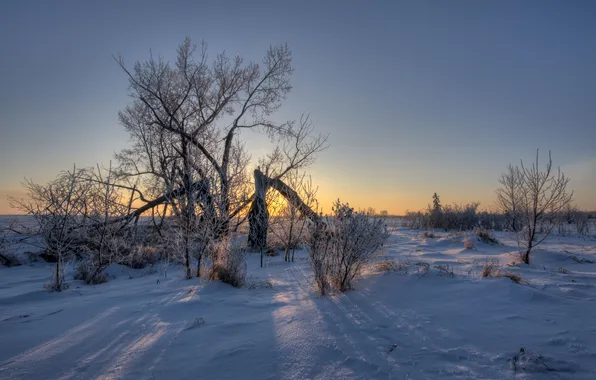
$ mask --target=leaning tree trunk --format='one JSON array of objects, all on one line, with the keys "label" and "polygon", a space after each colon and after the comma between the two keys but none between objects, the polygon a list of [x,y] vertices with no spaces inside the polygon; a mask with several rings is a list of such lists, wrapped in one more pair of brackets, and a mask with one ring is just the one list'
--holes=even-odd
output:
[{"label": "leaning tree trunk", "polygon": [[265,199],[269,182],[267,177],[257,169],[254,170],[255,192],[254,199],[250,208],[248,217],[249,223],[249,228],[248,245],[254,249],[261,250],[265,248],[267,244],[267,234],[269,222],[269,215]]},{"label": "leaning tree trunk", "polygon": [[255,249],[262,249],[266,247],[269,218],[266,201],[265,199],[267,190],[269,186],[273,188],[280,193],[283,197],[306,217],[315,222],[319,222],[320,218],[318,214],[302,201],[296,191],[283,182],[280,178],[270,179],[259,170],[255,169],[254,173],[255,187],[255,192],[253,201],[248,215],[249,225],[249,230],[248,245]]}]

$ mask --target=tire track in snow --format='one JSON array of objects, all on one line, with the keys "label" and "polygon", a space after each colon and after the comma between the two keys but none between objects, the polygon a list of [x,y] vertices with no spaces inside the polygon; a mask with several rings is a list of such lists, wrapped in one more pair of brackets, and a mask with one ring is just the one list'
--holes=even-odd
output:
[{"label": "tire track in snow", "polygon": [[[468,364],[474,364],[478,367],[486,368],[494,366],[493,360],[472,346],[466,344],[462,337],[440,326],[430,329],[426,327],[432,325],[432,320],[416,313],[412,310],[403,311],[398,313],[389,306],[378,300],[370,301],[375,298],[371,293],[369,289],[364,289],[361,294],[357,295],[360,303],[368,306],[397,329],[394,339],[397,346],[395,350],[398,356],[406,354],[400,362],[408,372],[408,376],[415,374],[415,378],[433,379],[437,376],[449,377],[444,364],[452,364],[464,360],[468,360]],[[481,368],[468,368],[468,373],[451,373],[453,377],[476,379],[487,378],[475,370]],[[442,345],[441,342],[446,342],[447,346]],[[457,345],[458,341],[462,345]]]},{"label": "tire track in snow", "polygon": [[119,309],[119,307],[113,307],[73,328],[23,353],[13,357],[0,365],[0,377],[4,377],[9,378],[17,375],[16,373],[22,373],[34,367],[42,365],[41,362],[46,362],[90,337],[94,330],[90,330],[93,326]]},{"label": "tire track in snow", "polygon": [[[150,362],[151,364],[147,369],[149,374],[153,371],[160,362],[167,351],[178,337],[181,332],[189,328],[192,321],[185,319],[181,321],[169,324],[161,321],[159,314],[155,313],[152,317],[149,324],[144,327],[140,334],[125,347],[119,351],[118,355],[111,361],[109,365],[97,372],[93,378],[109,379],[126,377],[126,372],[130,370],[134,369],[134,364],[142,357],[144,362]],[[186,287],[172,294],[168,294],[159,299],[152,300],[144,305],[140,310],[136,311],[144,314],[155,305],[161,305],[160,312],[164,312],[164,309],[176,302],[188,302],[195,298],[205,284],[200,284],[192,287]],[[161,348],[159,347],[164,340],[165,342]],[[153,358],[146,358],[148,354]],[[157,353],[153,352],[157,349]]]},{"label": "tire track in snow", "polygon": [[[369,374],[374,373],[374,378],[392,378],[391,374],[395,368],[391,362],[387,357],[380,353],[379,344],[374,337],[372,337],[364,331],[358,330],[366,327],[366,322],[367,318],[361,313],[352,313],[346,309],[342,303],[334,300],[335,295],[331,294],[320,299],[317,303],[319,307],[326,306],[322,311],[328,318],[326,322],[332,332],[342,340],[334,339],[336,347],[346,356],[346,363],[355,365],[359,367],[360,371]],[[310,297],[312,292],[316,292],[316,290],[303,271],[301,265],[290,268],[299,285]],[[304,284],[310,288],[311,292],[306,289]],[[355,336],[359,338],[357,342],[354,338]],[[361,368],[362,364],[367,368]],[[369,341],[374,343],[368,345]],[[375,353],[379,355],[370,355]]]}]

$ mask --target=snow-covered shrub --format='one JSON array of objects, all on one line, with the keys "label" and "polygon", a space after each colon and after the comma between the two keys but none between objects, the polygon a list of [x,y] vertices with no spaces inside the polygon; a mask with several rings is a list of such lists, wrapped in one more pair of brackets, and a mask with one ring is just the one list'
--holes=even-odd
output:
[{"label": "snow-covered shrub", "polygon": [[398,262],[394,260],[384,260],[375,264],[374,267],[376,270],[384,272],[396,272],[399,270],[400,266]]},{"label": "snow-covered shrub", "polygon": [[468,236],[464,239],[464,248],[468,250],[471,250],[475,248],[475,245],[473,239]]},{"label": "snow-covered shrub", "polygon": [[17,256],[13,253],[8,251],[9,242],[7,236],[7,232],[0,228],[0,265],[3,265],[9,267],[17,266],[21,265],[21,264]]},{"label": "snow-covered shrub", "polygon": [[310,261],[314,276],[314,280],[318,290],[321,295],[325,295],[330,285],[328,279],[329,267],[328,256],[331,255],[331,244],[332,235],[331,231],[326,228],[327,226],[323,223],[316,223],[311,226],[309,245],[308,250]]},{"label": "snow-covered shrub", "polygon": [[155,265],[159,261],[160,257],[160,250],[158,247],[154,247],[145,245],[141,245],[132,249],[130,255],[120,264],[126,265],[134,269],[140,269],[144,268],[149,265]]},{"label": "snow-covered shrub", "polygon": [[22,264],[21,263],[18,258],[14,253],[0,251],[0,264],[5,266],[8,267],[20,266]]},{"label": "snow-covered shrub", "polygon": [[417,272],[422,276],[427,274],[430,268],[430,264],[426,262],[420,261],[413,264],[418,267],[419,267],[419,270]]},{"label": "snow-covered shrub", "polygon": [[520,284],[528,284],[529,282],[520,275],[510,272],[506,272],[502,271],[499,262],[495,260],[489,262],[488,259],[482,267],[482,277],[487,278],[504,278],[502,277],[508,278],[514,282]]},{"label": "snow-covered shrub", "polygon": [[588,235],[589,231],[589,216],[587,212],[583,212],[579,210],[575,209],[573,212],[573,222],[575,226],[576,232],[580,235]]},{"label": "snow-covered shrub", "polygon": [[422,237],[427,238],[436,238],[436,236],[433,232],[425,231],[423,235],[422,236]]},{"label": "snow-covered shrub", "polygon": [[316,283],[322,295],[325,290],[328,285],[340,291],[345,291],[351,288],[353,279],[359,274],[364,265],[370,263],[389,236],[388,229],[383,220],[365,212],[357,212],[347,204],[342,204],[338,199],[333,206],[333,215],[325,218],[324,222],[317,223],[311,232],[310,253]]},{"label": "snow-covered shrub", "polygon": [[477,230],[475,234],[483,243],[488,244],[499,244],[499,241],[487,230]]},{"label": "snow-covered shrub", "polygon": [[485,278],[493,278],[498,277],[502,274],[500,267],[499,262],[495,260],[491,261],[487,260],[484,264],[482,268],[482,277]]},{"label": "snow-covered shrub", "polygon": [[76,272],[74,278],[76,280],[81,280],[88,284],[99,284],[104,283],[108,281],[108,275],[104,271],[105,268],[99,267],[89,260],[82,260],[77,265]]},{"label": "snow-covered shrub", "polygon": [[448,264],[437,264],[439,265],[435,265],[434,268],[439,270],[439,275],[442,276],[454,277],[455,275],[454,270],[453,272],[453,267]]},{"label": "snow-covered shrub", "polygon": [[520,275],[510,272],[505,272],[499,277],[504,277],[508,278],[514,282],[520,284],[529,284],[529,282],[524,278]]},{"label": "snow-covered shrub", "polygon": [[211,254],[211,266],[209,269],[209,280],[214,281],[221,280],[222,282],[227,283],[235,287],[241,287],[245,284],[246,278],[246,260],[247,252],[246,247],[233,244],[228,239],[215,243]]},{"label": "snow-covered shrub", "polygon": [[261,280],[257,278],[249,277],[246,281],[246,288],[252,290],[257,289],[272,288],[275,286],[274,285],[273,281],[269,279],[265,280]]},{"label": "snow-covered shrub", "polygon": [[414,229],[418,229],[429,228],[430,223],[428,215],[420,211],[416,212],[406,211],[406,214],[403,219],[403,226]]},{"label": "snow-covered shrub", "polygon": [[477,210],[480,202],[467,203],[469,204],[460,205],[456,204],[444,206],[442,211],[443,213],[443,224],[441,227],[447,230],[470,230],[478,226],[479,220],[477,214]]},{"label": "snow-covered shrub", "polygon": [[404,275],[408,274],[408,268],[410,264],[409,262],[393,260],[387,259],[389,260],[384,260],[376,263],[373,267],[376,271],[385,272],[394,272],[399,273]]}]

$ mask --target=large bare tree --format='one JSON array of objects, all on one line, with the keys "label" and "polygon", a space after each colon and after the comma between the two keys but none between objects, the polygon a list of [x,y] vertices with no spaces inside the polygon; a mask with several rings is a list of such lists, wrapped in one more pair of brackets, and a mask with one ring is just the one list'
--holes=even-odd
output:
[{"label": "large bare tree", "polygon": [[315,133],[307,117],[302,117],[299,122],[289,121],[279,123],[271,119],[291,90],[290,77],[293,72],[290,49],[285,45],[273,46],[268,49],[261,64],[246,62],[240,57],[229,57],[223,52],[209,62],[206,43],[196,47],[188,37],[178,48],[176,61],[172,63],[152,55],[147,61],[137,62],[129,69],[121,56],[117,61],[128,76],[132,101],[119,115],[120,120],[132,138],[133,146],[116,155],[121,164],[120,179],[141,204],[134,213],[134,217],[161,205],[169,206],[177,225],[182,231],[184,258],[189,278],[191,250],[196,245],[192,236],[197,230],[197,224],[213,226],[216,236],[225,236],[246,217],[246,210],[254,195],[254,183],[248,171],[251,159],[244,144],[239,137],[241,131],[251,130],[267,134],[279,147],[260,161],[276,170],[271,172],[273,179],[279,180],[290,171],[311,164],[317,153],[326,147],[326,136]]}]

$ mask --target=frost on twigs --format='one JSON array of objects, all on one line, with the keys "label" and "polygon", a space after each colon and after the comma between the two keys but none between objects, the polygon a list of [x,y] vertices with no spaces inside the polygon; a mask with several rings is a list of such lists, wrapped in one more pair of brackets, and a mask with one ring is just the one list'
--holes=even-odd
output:
[{"label": "frost on twigs", "polygon": [[383,220],[365,212],[357,212],[347,204],[342,204],[339,200],[334,203],[332,215],[327,217],[312,227],[309,245],[309,253],[317,287],[323,296],[330,287],[343,292],[352,288],[352,282],[366,264],[370,263],[376,256],[390,234]]}]

